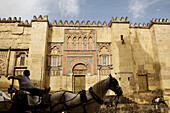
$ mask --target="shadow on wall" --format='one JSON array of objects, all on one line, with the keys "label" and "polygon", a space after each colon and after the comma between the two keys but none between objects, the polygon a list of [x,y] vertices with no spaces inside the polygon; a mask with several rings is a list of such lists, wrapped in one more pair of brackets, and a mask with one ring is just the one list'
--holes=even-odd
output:
[{"label": "shadow on wall", "polygon": [[[151,102],[154,97],[156,96],[160,96],[162,95],[162,91],[160,89],[160,80],[159,76],[160,72],[160,62],[155,60],[158,59],[156,55],[157,51],[156,49],[154,50],[153,48],[156,48],[154,44],[155,40],[150,37],[150,31],[147,32],[143,30],[139,31],[136,28],[134,32],[130,32],[130,39],[129,39],[125,37],[123,40],[124,41],[122,44],[122,38],[121,36],[120,41],[116,41],[119,53],[119,68],[120,72],[118,72],[119,79],[122,87],[124,91],[124,94],[133,99],[142,102]],[[147,34],[145,35],[140,35],[142,34]]]}]

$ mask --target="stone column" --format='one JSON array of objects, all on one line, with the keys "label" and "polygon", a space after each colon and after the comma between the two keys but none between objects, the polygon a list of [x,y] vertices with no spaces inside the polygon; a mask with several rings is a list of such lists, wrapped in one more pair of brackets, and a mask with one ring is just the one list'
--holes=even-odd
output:
[{"label": "stone column", "polygon": [[[113,64],[113,68],[112,75],[115,75],[115,78],[118,78],[118,75],[113,73],[126,72],[133,72],[133,68],[132,53],[130,46],[131,46],[129,42],[130,42],[129,34],[130,36],[129,27],[129,21],[125,21],[119,22],[120,21],[118,17],[117,17],[115,21],[113,20],[112,19],[111,28],[111,42],[112,40],[111,47],[112,47],[111,54],[112,59],[111,64]],[[128,85],[129,88],[129,84],[125,84],[120,84],[123,90],[125,95],[127,95],[126,89],[127,90],[129,90],[130,89],[127,89],[127,85]],[[124,39],[125,39],[125,43],[123,44],[122,45],[121,35],[123,35]],[[125,75],[124,77],[126,77]],[[118,22],[120,23],[117,23]]]},{"label": "stone column", "polygon": [[32,22],[31,39],[30,43],[29,56],[29,63],[28,68],[30,71],[30,77],[33,83],[36,83],[36,87],[37,86],[41,88],[44,88],[45,86],[45,74],[46,62],[47,46],[48,30],[48,19],[46,20],[41,17],[39,17],[38,20],[35,20],[35,17],[34,20]]},{"label": "stone column", "polygon": [[9,68],[9,74],[10,76],[14,75],[14,69],[16,62],[16,52],[15,51],[11,51],[11,54]]}]

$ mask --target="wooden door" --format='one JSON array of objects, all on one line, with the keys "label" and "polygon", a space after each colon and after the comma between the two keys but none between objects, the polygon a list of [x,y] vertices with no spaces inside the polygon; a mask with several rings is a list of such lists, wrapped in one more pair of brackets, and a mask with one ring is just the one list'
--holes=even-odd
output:
[{"label": "wooden door", "polygon": [[138,75],[139,89],[140,90],[148,90],[147,76],[148,75]]},{"label": "wooden door", "polygon": [[74,92],[77,93],[82,90],[85,90],[85,75],[77,75],[75,76],[74,77]]}]

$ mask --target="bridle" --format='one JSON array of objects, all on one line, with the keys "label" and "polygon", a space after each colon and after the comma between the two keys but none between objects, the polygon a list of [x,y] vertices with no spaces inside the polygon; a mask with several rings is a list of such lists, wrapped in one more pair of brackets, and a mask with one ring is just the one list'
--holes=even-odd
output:
[{"label": "bridle", "polygon": [[121,88],[122,87],[119,87],[116,89],[116,85],[118,85],[118,81],[114,78],[111,76],[110,77],[109,87],[110,89],[112,83],[114,85],[116,90],[114,91],[117,95],[115,96],[114,100],[118,99],[117,100],[116,102],[115,100],[115,113],[117,112],[117,107],[119,100],[120,95],[119,97],[118,92]]},{"label": "bridle", "polygon": [[114,85],[115,87],[115,91],[114,91],[118,96],[118,91],[121,90],[121,87],[118,87],[116,90],[116,85],[118,85],[118,82],[115,78],[111,77],[110,78],[109,87],[110,89],[111,85]]},{"label": "bridle", "polygon": [[[117,101],[115,101],[115,109],[115,113],[116,113],[117,109],[117,106],[119,101],[119,97],[121,97],[116,93],[122,88],[120,87],[116,89],[116,85],[118,85],[118,81],[114,78],[110,76],[109,89],[113,83],[113,85],[114,85],[116,90],[114,92],[117,94],[114,99],[115,100],[117,99]],[[105,103],[101,98],[100,100],[100,96],[99,98],[93,91],[91,86],[89,89],[89,91],[92,96],[98,103],[102,105],[102,104],[106,104]]]}]

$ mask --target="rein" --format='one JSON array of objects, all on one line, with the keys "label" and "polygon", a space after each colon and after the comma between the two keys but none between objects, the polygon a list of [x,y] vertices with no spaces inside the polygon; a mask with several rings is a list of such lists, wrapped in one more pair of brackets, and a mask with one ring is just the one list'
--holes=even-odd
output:
[{"label": "rein", "polygon": [[[51,109],[51,110],[55,109],[53,108],[59,104],[64,104],[64,105],[67,109],[66,102],[68,102],[74,99],[78,96],[78,94],[74,97],[71,99],[67,101],[65,101],[65,94],[66,92],[73,93],[69,91],[64,91],[62,95],[59,100],[59,102],[54,105]],[[64,102],[61,102],[62,98],[64,98]]]},{"label": "rein", "polygon": [[[92,87],[90,87],[89,90],[90,93],[97,102],[102,105],[103,104],[105,104],[105,102],[101,99],[93,92]],[[117,101],[115,103],[115,113],[117,112],[117,107],[119,100],[119,96],[117,94],[114,99],[115,101],[117,97]]]},{"label": "rein", "polygon": [[117,112],[117,107],[119,100],[119,96],[117,94],[114,99],[116,100],[116,98],[118,98],[116,102],[115,103],[115,113]]},{"label": "rein", "polygon": [[[117,80],[114,78],[110,77],[109,87],[112,85],[110,84],[114,84],[114,85],[118,84]],[[115,103],[115,113],[117,112],[117,107],[119,100],[119,95],[117,95],[115,96],[114,100],[116,100],[117,97],[117,101]],[[116,95],[117,93],[117,91],[121,89],[121,87],[120,87],[115,91]]]},{"label": "rein", "polygon": [[89,89],[89,91],[90,93],[97,102],[102,105],[104,102],[102,99],[100,99],[93,91],[91,86]]},{"label": "rein", "polygon": [[[85,107],[86,103],[94,99],[92,98],[90,99],[85,101],[73,106],[67,106],[66,103],[67,102],[71,101],[77,97],[79,93],[81,95],[82,92],[85,93],[83,92],[84,90],[80,92],[79,92],[76,96],[71,99],[67,101],[65,101],[65,93],[70,91],[67,91],[63,92],[62,96],[60,98],[58,103],[57,103],[53,106],[51,106],[51,111],[53,111],[54,107],[58,105],[59,104],[64,104],[65,108],[60,111],[57,112],[60,112],[71,109],[75,108],[81,105],[83,105],[83,109],[84,113],[87,113]],[[62,98],[64,98],[64,102],[61,102]],[[72,92],[71,91],[71,93],[72,93]],[[86,96],[86,95],[85,94],[85,96]]]},{"label": "rein", "polygon": [[[101,98],[100,100],[100,97],[97,96],[92,89],[94,88],[90,87],[89,90],[89,91],[93,98],[92,98],[88,100],[85,99],[85,101],[83,101],[80,103],[76,105],[72,106],[67,106],[66,103],[67,102],[71,101],[77,97],[79,93],[82,100],[81,93],[83,93],[83,98],[86,98],[86,94],[85,94],[84,90],[83,90],[76,95],[76,96],[71,99],[67,101],[65,101],[65,93],[68,91],[63,92],[62,96],[60,97],[59,102],[54,105],[51,110],[53,110],[55,106],[57,106],[59,104],[64,104],[65,107],[66,108],[60,111],[72,109],[81,105],[83,105],[83,109],[84,113],[87,113],[85,108],[86,104],[87,103],[92,100],[94,99],[95,100],[100,104],[102,105],[104,102]],[[62,98],[64,98],[64,102],[60,102],[62,101]]]}]

